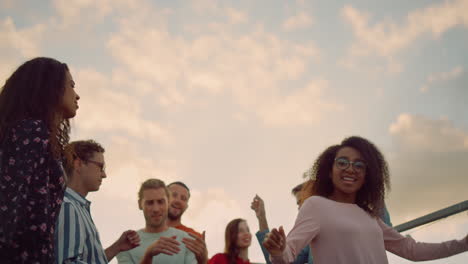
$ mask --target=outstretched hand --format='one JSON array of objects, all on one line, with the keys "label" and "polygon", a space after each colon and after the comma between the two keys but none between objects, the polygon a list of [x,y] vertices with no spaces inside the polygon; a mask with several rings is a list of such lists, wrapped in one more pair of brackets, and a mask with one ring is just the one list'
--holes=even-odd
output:
[{"label": "outstretched hand", "polygon": [[195,254],[198,264],[206,264],[208,261],[208,253],[205,241],[205,231],[203,231],[202,236],[202,238],[190,233],[187,233],[194,239],[188,238],[183,238],[182,241],[190,251],[191,251]]},{"label": "outstretched hand", "polygon": [[267,234],[264,241],[263,240],[263,245],[268,251],[272,256],[281,256],[286,247],[286,236],[282,226],[280,226],[278,230],[275,228],[271,230],[271,232]]}]

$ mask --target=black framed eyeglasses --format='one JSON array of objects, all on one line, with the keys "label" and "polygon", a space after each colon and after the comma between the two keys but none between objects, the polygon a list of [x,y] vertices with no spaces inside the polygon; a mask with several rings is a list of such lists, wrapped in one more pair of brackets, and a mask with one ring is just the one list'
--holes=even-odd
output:
[{"label": "black framed eyeglasses", "polygon": [[365,172],[367,166],[366,165],[364,161],[358,160],[353,162],[344,157],[340,157],[335,159],[335,163],[336,167],[342,170],[346,170],[347,169],[351,166],[357,172]]},{"label": "black framed eyeglasses", "polygon": [[105,172],[105,163],[100,162],[92,160],[88,160],[86,161],[94,164],[100,168],[101,172]]}]

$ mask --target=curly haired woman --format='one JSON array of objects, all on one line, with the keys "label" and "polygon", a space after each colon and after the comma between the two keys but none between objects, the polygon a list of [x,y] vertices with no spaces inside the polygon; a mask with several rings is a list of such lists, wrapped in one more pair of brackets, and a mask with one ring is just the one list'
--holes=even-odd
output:
[{"label": "curly haired woman", "polygon": [[271,254],[272,263],[291,263],[300,250],[309,243],[311,248],[315,264],[337,264],[352,263],[369,264],[376,263],[383,264],[388,263],[386,250],[404,258],[415,261],[431,260],[451,256],[468,250],[467,236],[462,240],[454,240],[441,243],[420,243],[409,237],[403,236],[391,227],[387,226],[379,217],[383,209],[385,190],[389,185],[389,174],[386,161],[380,151],[369,141],[360,137],[352,137],[344,139],[341,144],[329,147],[318,157],[312,169],[312,176],[316,181],[312,186],[312,192],[316,195],[306,199],[301,207],[294,226],[290,233],[286,236],[282,227],[272,230],[264,241],[264,245]]},{"label": "curly haired woman", "polygon": [[41,57],[30,60],[21,65],[6,81],[0,93],[0,234],[0,258],[3,263],[54,263],[54,231],[55,225],[63,198],[65,186],[65,176],[61,161],[64,147],[68,142],[70,129],[69,119],[75,116],[78,106],[77,102],[79,98],[74,89],[75,84],[70,73],[67,65],[54,59]]}]

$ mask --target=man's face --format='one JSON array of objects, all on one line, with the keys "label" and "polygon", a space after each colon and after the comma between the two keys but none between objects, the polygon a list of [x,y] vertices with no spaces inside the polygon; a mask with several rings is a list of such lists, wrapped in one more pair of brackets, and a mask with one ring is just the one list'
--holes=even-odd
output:
[{"label": "man's face", "polygon": [[106,178],[106,174],[104,170],[105,164],[103,153],[95,152],[91,158],[87,161],[81,161],[81,165],[79,169],[79,176],[81,181],[87,192],[91,192],[99,190],[101,184],[103,179]]},{"label": "man's face", "polygon": [[169,215],[168,215],[171,220],[179,220],[187,208],[188,206],[189,193],[187,189],[182,186],[178,184],[172,184],[172,185],[168,187],[171,196],[170,200]]},{"label": "man's face", "polygon": [[168,213],[168,198],[164,188],[159,188],[157,189],[150,189],[144,190],[142,194],[142,198],[140,202],[140,209],[143,210],[144,215],[146,223],[146,226],[156,229],[163,227],[165,225]]}]

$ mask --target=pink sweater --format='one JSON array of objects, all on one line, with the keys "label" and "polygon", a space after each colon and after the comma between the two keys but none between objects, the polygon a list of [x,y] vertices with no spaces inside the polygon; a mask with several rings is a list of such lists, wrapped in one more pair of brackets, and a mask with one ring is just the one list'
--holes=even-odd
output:
[{"label": "pink sweater", "polygon": [[293,262],[298,253],[308,244],[311,246],[314,264],[340,264],[349,263],[372,264],[388,264],[386,250],[404,258],[415,261],[431,260],[451,256],[468,250],[468,243],[464,240],[454,240],[441,243],[420,243],[409,237],[403,236],[380,220],[372,217],[358,206],[354,204],[341,203],[318,196],[312,196],[305,201],[300,210],[294,226],[288,235],[286,249],[281,256],[271,256],[272,263],[276,264]]}]

